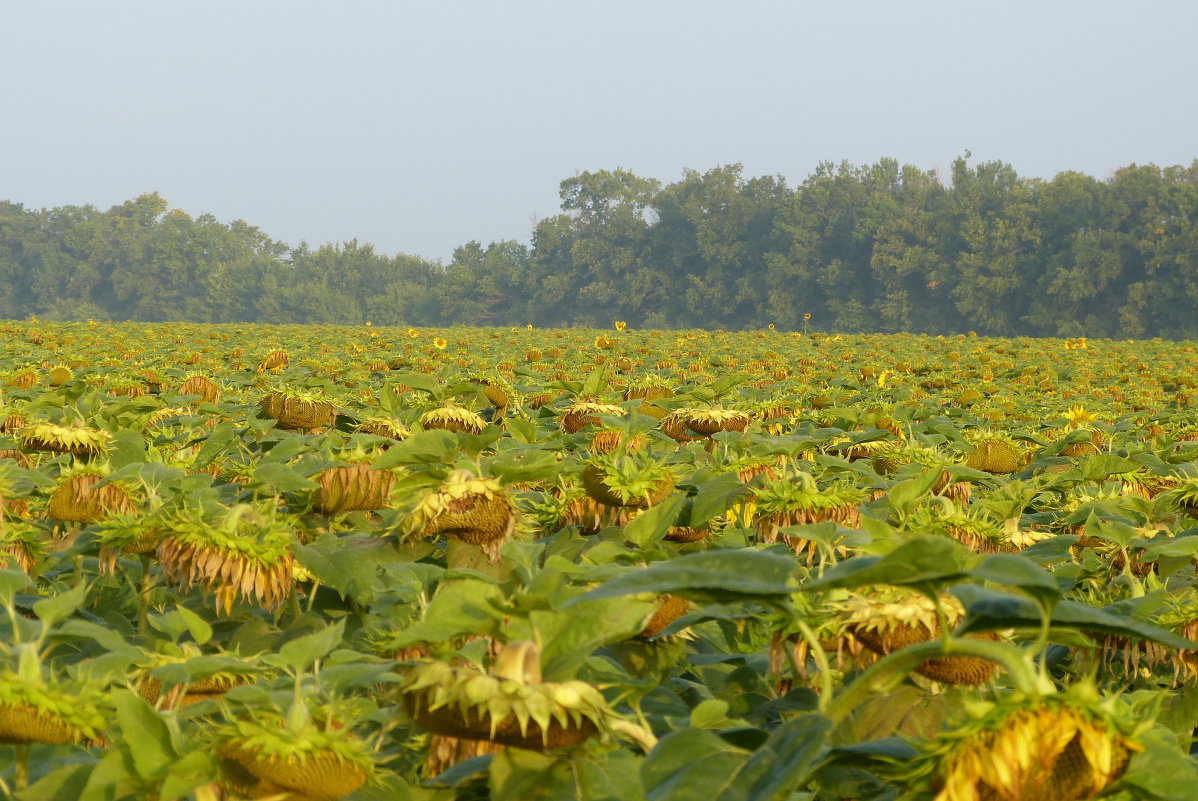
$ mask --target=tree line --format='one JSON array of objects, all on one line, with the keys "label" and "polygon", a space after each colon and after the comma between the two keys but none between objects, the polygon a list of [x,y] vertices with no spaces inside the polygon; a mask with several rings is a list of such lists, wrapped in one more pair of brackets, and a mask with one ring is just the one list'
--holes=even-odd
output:
[{"label": "tree line", "polygon": [[967,156],[955,160],[947,177],[887,158],[866,166],[824,163],[794,189],[778,176],[744,177],[740,164],[695,171],[668,185],[621,169],[580,173],[560,183],[561,213],[537,222],[528,245],[512,240],[459,246],[448,265],[407,254],[387,255],[358,240],[316,247],[280,243],[246,222],[222,223],[210,215],[192,217],[151,193],[104,211],[85,205],[33,210],[14,202],[0,202],[0,317],[215,322],[525,325],[607,326],[619,319],[635,327],[778,328],[854,332],[978,333],[992,335],[1198,338],[1198,159],[1187,167],[1127,166],[1101,180],[1072,171],[1047,179],[1022,177],[1000,160],[971,165]]}]

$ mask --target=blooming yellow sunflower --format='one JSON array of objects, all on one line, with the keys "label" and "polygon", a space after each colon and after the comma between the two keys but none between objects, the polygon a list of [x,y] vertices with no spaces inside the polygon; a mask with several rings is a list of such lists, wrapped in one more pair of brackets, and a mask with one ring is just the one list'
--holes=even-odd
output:
[{"label": "blooming yellow sunflower", "polygon": [[433,345],[435,348],[443,350],[447,347],[448,341],[441,337],[438,337],[433,340]]}]

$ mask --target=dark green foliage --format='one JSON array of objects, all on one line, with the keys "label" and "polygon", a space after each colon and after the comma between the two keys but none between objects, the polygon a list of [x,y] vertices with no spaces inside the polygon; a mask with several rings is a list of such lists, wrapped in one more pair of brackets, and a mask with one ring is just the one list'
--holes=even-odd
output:
[{"label": "dark green foliage", "polygon": [[287,247],[240,220],[226,225],[208,215],[192,218],[151,193],[104,212],[83,206],[34,211],[0,201],[0,318],[181,320],[211,322],[439,324],[607,326],[618,318],[635,327],[780,328],[855,331],[1105,337],[1198,338],[1198,160],[1187,167],[1128,166],[1101,180],[1068,171],[1048,180],[1021,177],[1002,161],[970,165],[963,156],[946,177],[889,159],[867,166],[825,163],[792,191],[779,176],[744,178],[738,163],[685,174],[667,186],[620,169],[581,173],[561,183],[562,213],[536,223],[530,247],[511,241],[464,244],[447,265],[403,254],[390,257],[355,241],[335,245]]}]

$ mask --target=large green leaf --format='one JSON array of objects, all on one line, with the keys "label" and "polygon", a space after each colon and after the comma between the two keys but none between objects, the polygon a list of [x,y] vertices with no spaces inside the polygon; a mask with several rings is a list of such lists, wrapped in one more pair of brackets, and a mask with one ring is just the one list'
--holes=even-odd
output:
[{"label": "large green leaf", "polygon": [[643,593],[659,595],[669,593],[709,602],[728,602],[738,600],[780,600],[790,595],[796,588],[790,577],[795,568],[793,556],[775,551],[739,549],[690,553],[625,574],[609,581],[569,603]]},{"label": "large green leaf", "polygon": [[986,558],[981,565],[970,571],[973,577],[994,582],[1021,589],[1034,597],[1043,605],[1052,606],[1061,599],[1061,590],[1053,576],[1035,563],[1018,555],[1010,554],[995,554]]},{"label": "large green leaf", "polygon": [[647,618],[657,606],[654,601],[637,602],[624,598],[609,598],[588,601],[574,605],[565,611],[533,611],[529,613],[529,621],[539,636],[542,645],[541,658],[543,678],[547,681],[562,681],[575,678],[577,671],[594,651],[606,644],[628,639],[639,632]]},{"label": "large green leaf", "polygon": [[767,741],[753,753],[725,783],[722,792],[716,797],[718,801],[785,801],[805,783],[825,745],[832,723],[828,718],[810,713],[788,721],[772,731]]},{"label": "large green leaf", "polygon": [[924,536],[914,538],[902,544],[884,557],[859,557],[840,563],[826,572],[821,578],[808,581],[803,584],[803,590],[851,588],[880,584],[907,586],[946,584],[969,575],[963,563],[970,553],[963,545],[946,537]]},{"label": "large green leaf", "polygon": [[[1198,644],[1164,629],[1117,612],[1070,601],[1060,601],[1053,610],[1051,621],[1053,627],[1075,629],[1085,632],[1138,638],[1158,642],[1170,647],[1191,650],[1198,649]],[[973,585],[958,585],[952,590],[965,606],[967,615],[956,631],[960,634],[1017,627],[1040,627],[1041,614],[1036,604],[1026,598],[997,592]]]},{"label": "large green leaf", "polygon": [[340,643],[344,634],[345,620],[343,619],[321,630],[301,636],[284,643],[278,650],[279,656],[298,671],[309,669],[315,661],[322,658]]},{"label": "large green leaf", "polygon": [[16,792],[14,797],[19,801],[60,801],[80,798],[95,765],[91,762],[64,765],[54,770],[23,790]]},{"label": "large green leaf", "polygon": [[130,692],[121,691],[113,693],[112,701],[116,709],[116,718],[121,730],[122,743],[127,747],[135,770],[139,778],[150,781],[155,780],[164,775],[179,755],[172,740],[170,728],[158,713],[138,696]]},{"label": "large green leaf", "polygon": [[661,540],[675,521],[686,500],[685,495],[674,493],[658,504],[641,512],[624,527],[624,536],[630,542],[642,548],[647,547]]},{"label": "large green leaf", "polygon": [[[488,767],[490,794],[491,801],[571,801],[575,799],[581,801],[584,797],[576,783],[570,760],[551,757],[523,749],[505,748],[495,755]],[[595,801],[604,798],[596,795]],[[609,801],[619,801],[613,797]]]},{"label": "large green leaf", "polygon": [[646,758],[641,768],[641,778],[648,801],[713,801],[730,776],[734,775],[748,759],[749,752],[732,745],[715,733],[704,729],[687,729],[666,735]]},{"label": "large green leaf", "polygon": [[504,597],[501,589],[492,583],[476,579],[464,578],[445,581],[441,584],[429,605],[422,620],[409,627],[396,639],[396,648],[427,642],[438,643],[463,634],[481,634],[494,631],[507,612],[499,606]]}]

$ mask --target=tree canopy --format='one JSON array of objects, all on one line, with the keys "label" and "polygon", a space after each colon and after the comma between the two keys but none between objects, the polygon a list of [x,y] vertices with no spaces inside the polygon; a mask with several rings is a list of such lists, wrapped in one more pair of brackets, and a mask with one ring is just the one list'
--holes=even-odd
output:
[{"label": "tree canopy", "polygon": [[35,210],[0,201],[0,317],[215,322],[539,325],[608,325],[617,318],[639,327],[801,328],[805,323],[822,330],[1016,335],[1198,338],[1198,160],[1187,167],[1127,166],[1103,180],[1068,171],[1049,180],[1021,177],[1003,161],[972,164],[961,156],[946,177],[886,158],[867,166],[825,163],[793,189],[779,176],[745,177],[739,164],[689,171],[670,185],[620,169],[580,173],[560,183],[561,213],[537,222],[528,246],[515,241],[469,242],[456,249],[448,265],[406,254],[386,255],[363,242],[288,246],[241,220],[225,224],[210,215],[190,216],[151,192],[102,212],[88,205]]}]

